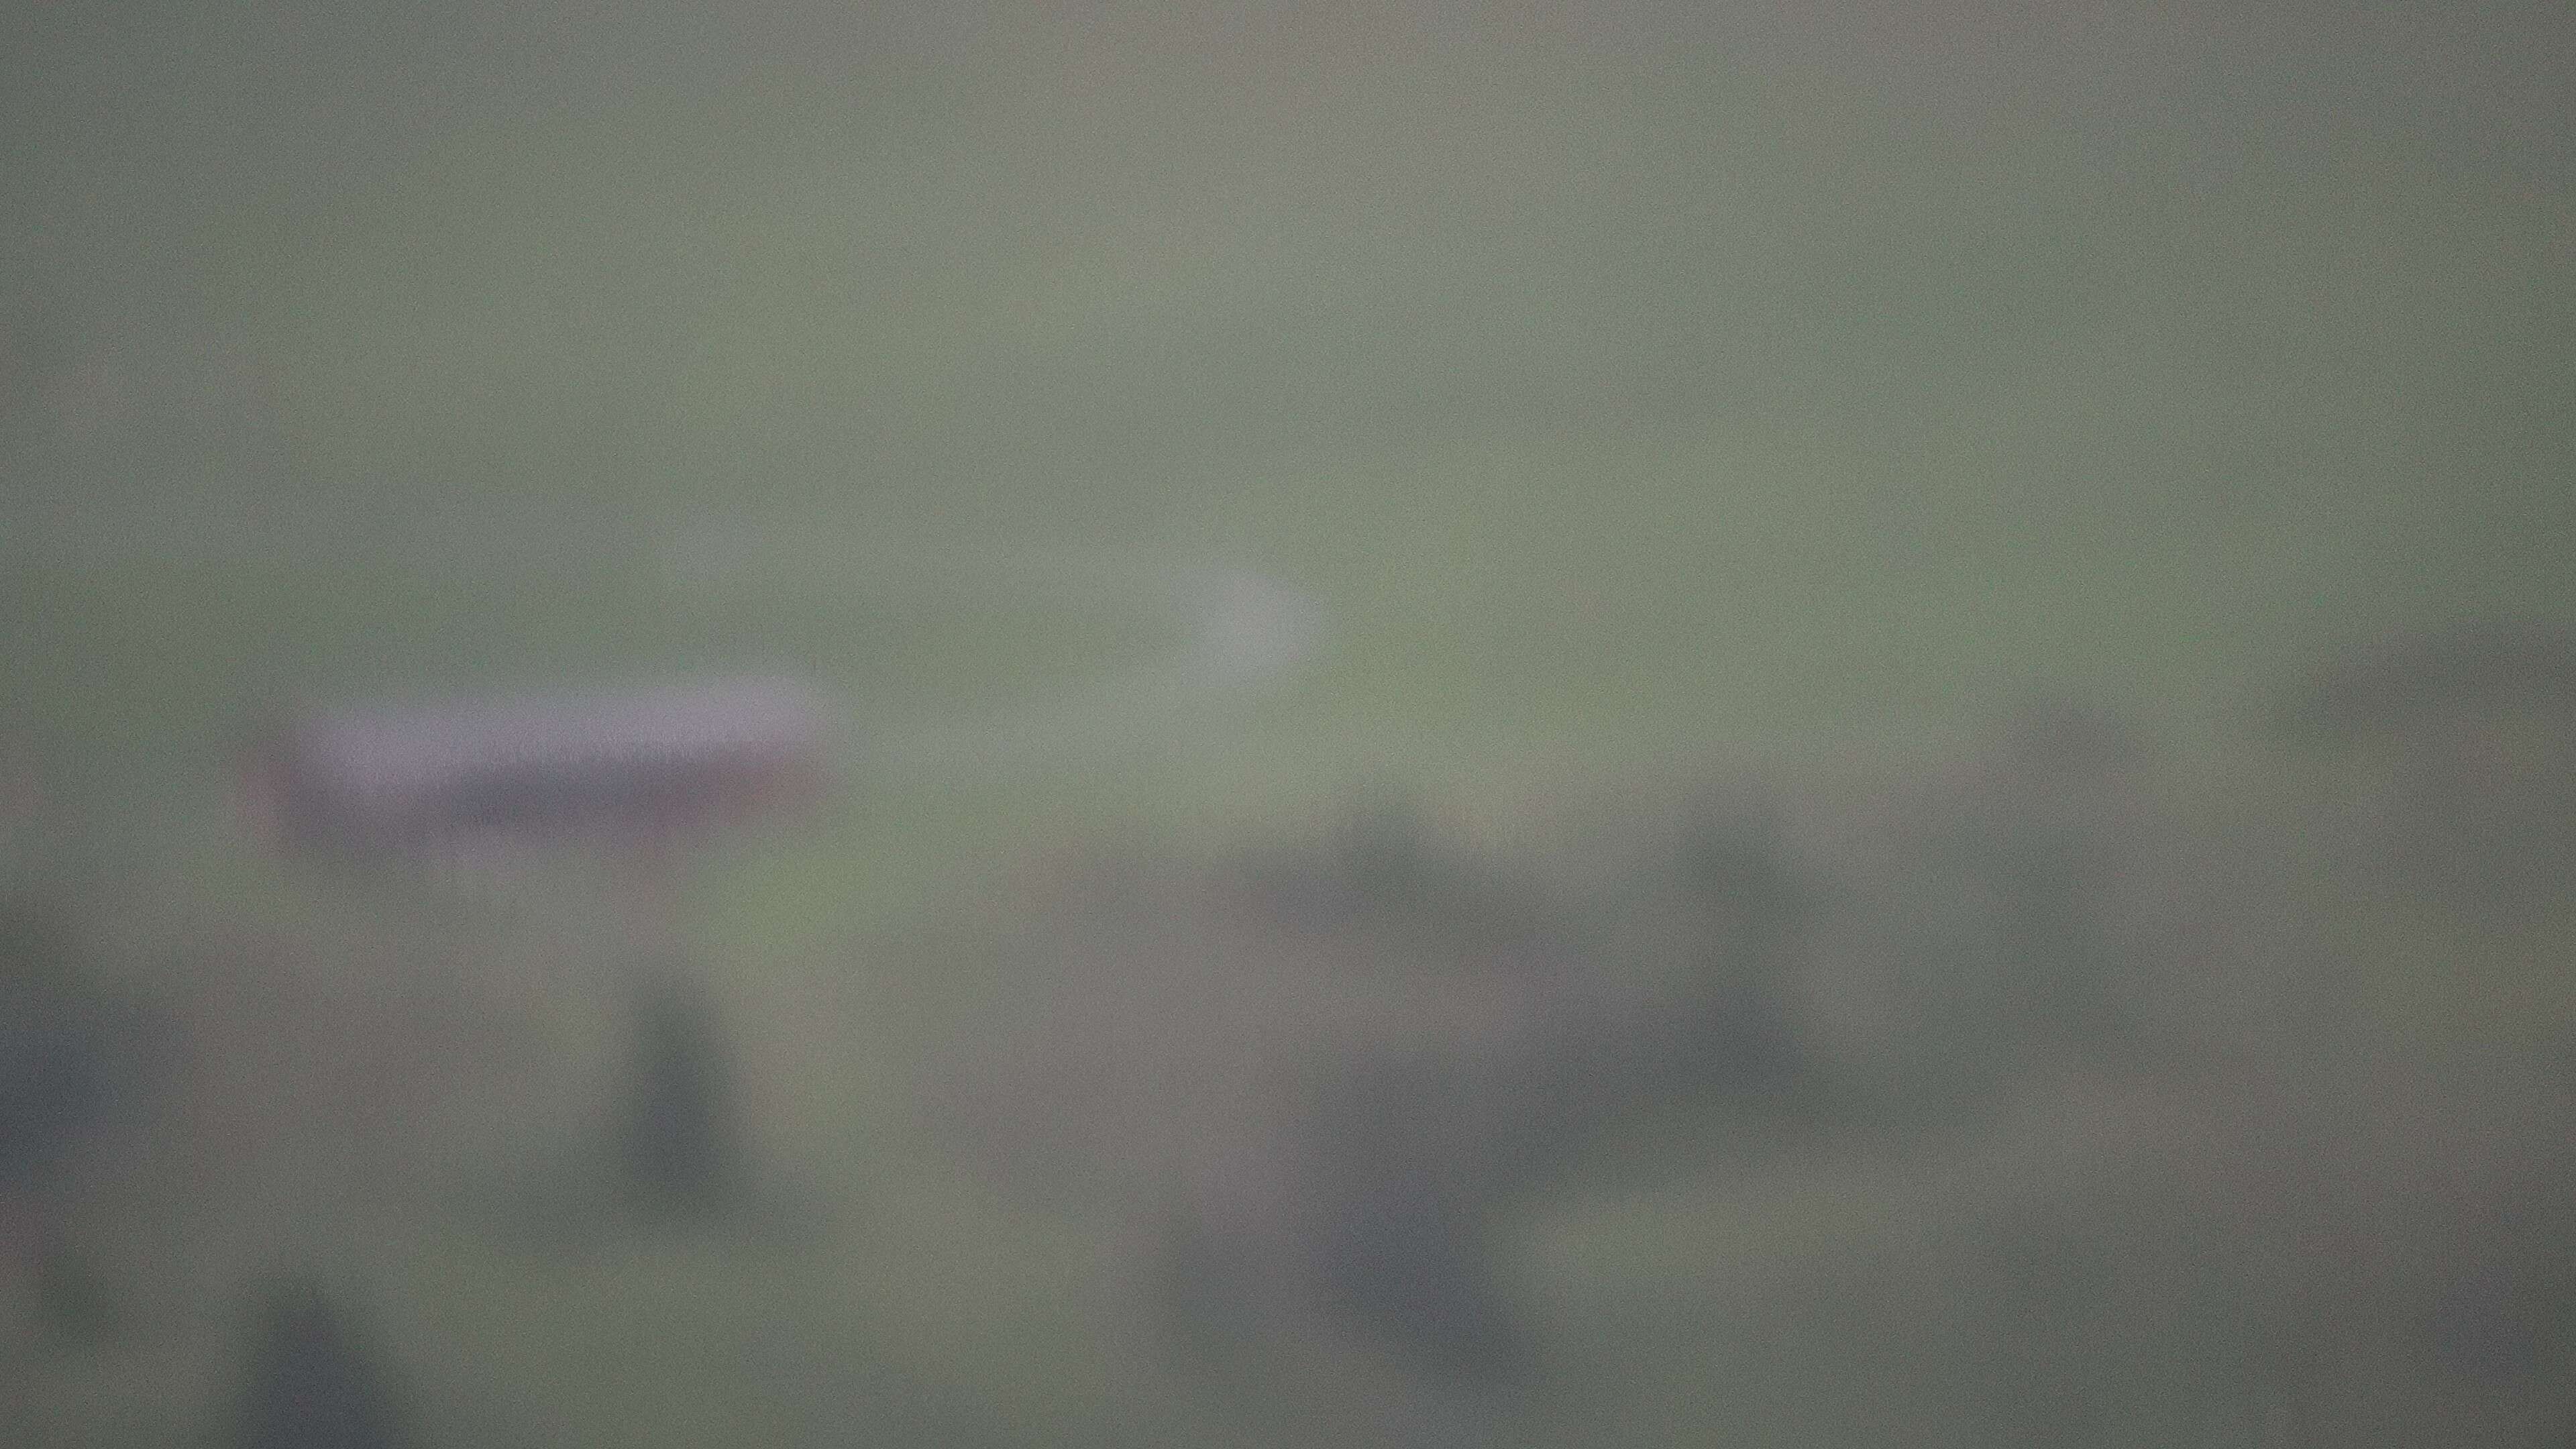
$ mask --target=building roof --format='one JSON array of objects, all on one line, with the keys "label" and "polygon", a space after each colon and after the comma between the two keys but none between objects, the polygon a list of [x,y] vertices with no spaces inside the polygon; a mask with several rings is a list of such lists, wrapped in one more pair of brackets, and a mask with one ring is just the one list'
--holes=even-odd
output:
[{"label": "building roof", "polygon": [[520,770],[582,769],[614,764],[678,766],[811,752],[819,743],[827,715],[817,694],[797,681],[778,678],[729,678],[647,688],[523,694],[488,700],[450,700],[419,706],[367,705],[315,715],[292,724],[286,734],[289,767],[304,786],[358,811],[404,808],[467,779]]}]

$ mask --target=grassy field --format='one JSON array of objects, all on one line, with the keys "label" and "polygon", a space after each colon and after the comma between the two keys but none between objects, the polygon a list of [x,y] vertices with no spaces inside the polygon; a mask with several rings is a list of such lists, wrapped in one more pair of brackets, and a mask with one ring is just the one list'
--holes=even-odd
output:
[{"label": "grassy field", "polygon": [[[2443,1138],[2544,1155],[2569,1090],[2568,914],[2506,919],[2388,895],[2334,849],[2336,781],[2253,742],[2258,713],[2308,669],[2404,631],[2493,616],[2575,625],[2569,170],[2540,98],[2549,21],[2483,14],[2447,41],[2328,19],[2223,22],[2189,7],[1952,35],[1905,54],[1814,30],[1710,29],[1631,6],[1639,31],[1443,44],[1395,19],[1289,9],[1263,27],[1108,6],[1091,29],[1030,10],[856,32],[818,15],[704,36],[644,9],[593,34],[601,65],[534,60],[533,35],[368,37],[320,18],[293,44],[247,21],[180,38],[32,22],[3,117],[33,161],[0,184],[0,730],[53,800],[10,844],[32,875],[95,867],[81,900],[120,982],[192,1011],[249,1063],[272,1031],[310,1056],[219,1076],[264,1146],[194,1177],[152,1151],[99,1217],[135,1328],[95,1351],[0,1348],[1,1440],[107,1448],[194,1443],[228,1387],[243,1289],[278,1262],[317,1260],[362,1290],[440,1445],[1352,1443],[1329,1386],[1375,1382],[1331,1345],[1237,1380],[1192,1376],[1148,1342],[1119,1225],[990,1192],[923,1131],[924,1074],[986,1029],[1064,860],[1205,862],[1407,792],[1466,843],[1509,855],[1572,820],[1742,775],[1825,800],[1882,776],[1936,776],[2025,703],[2075,696],[2133,719],[2164,751],[2158,801],[2204,877],[2246,857],[2213,915],[2262,939],[2229,1079],[2078,1063],[1929,1129],[1863,1125],[1802,1137],[1719,1113],[1645,1124],[1507,1226],[1509,1274],[1547,1349],[1535,1394],[1494,1437],[1537,1444],[2541,1443],[2565,1397],[2521,1381],[2487,1394],[2408,1359],[2403,1322],[2457,1273],[2427,1244],[2456,1229],[2514,1265],[2522,1239],[2403,1204],[2513,1173],[2442,1158]],[[506,899],[305,879],[235,837],[223,777],[245,732],[293,701],[746,666],[807,674],[849,703],[849,777],[821,820],[699,863],[687,944],[720,986],[776,1205],[730,1235],[529,1245],[614,1074],[620,924],[579,865]],[[334,1197],[349,1127],[310,1103],[359,1083],[418,976],[489,989],[537,1055],[439,1121],[519,1175],[458,1166],[427,1196]],[[1316,653],[1264,686],[1121,716],[1089,695],[1184,643],[1172,581],[1211,563],[1282,580],[1322,608]],[[870,742],[1000,724],[1037,746],[877,769]],[[673,568],[672,541],[731,519],[774,541],[716,572]],[[2387,1276],[2334,1298],[2334,1232]],[[2576,1327],[2535,1329],[2562,1368]]]}]

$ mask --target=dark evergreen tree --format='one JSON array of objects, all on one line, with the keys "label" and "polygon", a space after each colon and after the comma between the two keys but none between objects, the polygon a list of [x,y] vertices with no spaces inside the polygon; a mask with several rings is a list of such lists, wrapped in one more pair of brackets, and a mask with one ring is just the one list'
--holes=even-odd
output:
[{"label": "dark evergreen tree", "polygon": [[1456,1384],[1506,1384],[1521,1380],[1532,1367],[1533,1345],[1502,1288],[1486,1226],[1484,1206],[1430,1169],[1391,1165],[1349,1185],[1334,1206],[1318,1264],[1328,1302],[1360,1336],[1375,1342],[1432,1382]]},{"label": "dark evergreen tree", "polygon": [[42,1245],[32,1275],[31,1296],[36,1320],[55,1343],[66,1346],[93,1345],[113,1337],[122,1325],[113,1291],[96,1258],[74,1243],[58,1240]]},{"label": "dark evergreen tree", "polygon": [[1531,1367],[1532,1345],[1505,1294],[1488,1228],[1493,1208],[1517,1183],[1532,1149],[1467,1105],[1488,1083],[1451,1061],[1420,1058],[1379,1061],[1360,1068],[1319,1116],[1311,1157],[1312,1189],[1322,1206],[1311,1266],[1326,1305],[1358,1337],[1375,1343],[1430,1382],[1495,1386],[1519,1380]]},{"label": "dark evergreen tree", "polygon": [[57,916],[22,902],[0,902],[0,1193],[33,1188],[104,1119],[112,1100],[111,1046],[103,1012],[80,986],[71,935]]},{"label": "dark evergreen tree", "polygon": [[715,1215],[733,1203],[741,1187],[743,1150],[727,1050],[717,1010],[702,987],[677,972],[664,972],[647,982],[638,1008],[634,1073],[620,1134],[618,1165],[630,1205],[650,1218],[699,1219]]},{"label": "dark evergreen tree", "polygon": [[1695,968],[1686,988],[1628,1053],[1634,1070],[1622,1074],[1641,1092],[1713,1090],[1775,1092],[1796,1086],[1803,1066],[1786,1008],[1787,983],[1802,939],[1815,922],[1818,889],[1795,864],[1777,807],[1759,799],[1704,806],[1687,824],[1678,846],[1677,876],[1685,898],[1699,915]]},{"label": "dark evergreen tree", "polygon": [[315,1282],[297,1277],[271,1287],[258,1313],[230,1449],[393,1449],[416,1442],[407,1414],[382,1363],[345,1314]]},{"label": "dark evergreen tree", "polygon": [[1765,988],[1777,980],[1793,942],[1812,923],[1815,889],[1794,863],[1778,807],[1766,799],[1705,802],[1686,823],[1677,847],[1676,875],[1685,897],[1705,917],[1700,947],[1703,983],[1714,989]]}]

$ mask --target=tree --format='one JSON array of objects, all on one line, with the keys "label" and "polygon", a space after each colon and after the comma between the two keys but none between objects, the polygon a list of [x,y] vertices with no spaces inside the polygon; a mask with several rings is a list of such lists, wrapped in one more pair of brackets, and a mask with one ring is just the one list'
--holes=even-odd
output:
[{"label": "tree", "polygon": [[1432,1382],[1461,1385],[1505,1384],[1521,1380],[1531,1371],[1535,1348],[1503,1289],[1483,1205],[1432,1170],[1390,1164],[1344,1186],[1329,1216],[1318,1264],[1328,1304],[1352,1327]]},{"label": "tree", "polygon": [[272,1286],[255,1323],[244,1390],[234,1426],[232,1449],[391,1449],[414,1442],[409,1417],[375,1353],[318,1283],[298,1276]]},{"label": "tree", "polygon": [[619,1140],[619,1168],[630,1205],[650,1218],[703,1219],[723,1211],[737,1197],[742,1173],[742,1142],[726,1048],[716,1007],[701,987],[678,972],[662,972],[647,983],[638,1010],[634,1074]]},{"label": "tree", "polygon": [[79,984],[75,948],[60,918],[26,904],[0,902],[0,1192],[39,1184],[103,1119],[113,1097],[109,1043],[100,1011]]}]

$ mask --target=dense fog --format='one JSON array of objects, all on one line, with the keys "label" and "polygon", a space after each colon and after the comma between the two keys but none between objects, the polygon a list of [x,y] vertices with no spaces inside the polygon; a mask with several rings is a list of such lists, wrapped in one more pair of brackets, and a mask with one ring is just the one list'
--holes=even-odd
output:
[{"label": "dense fog", "polygon": [[16,6],[0,35],[0,1443],[87,1449],[804,1445],[2559,1445],[2576,1436],[2576,147],[2563,116],[2576,28],[2551,5],[1832,6],[1771,12],[1668,3],[670,5],[612,7]]}]

